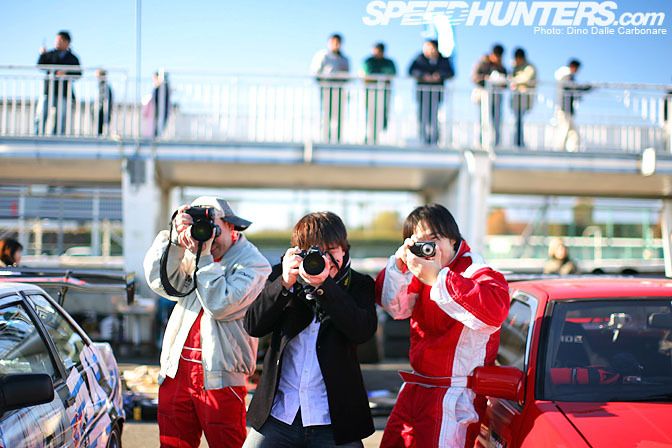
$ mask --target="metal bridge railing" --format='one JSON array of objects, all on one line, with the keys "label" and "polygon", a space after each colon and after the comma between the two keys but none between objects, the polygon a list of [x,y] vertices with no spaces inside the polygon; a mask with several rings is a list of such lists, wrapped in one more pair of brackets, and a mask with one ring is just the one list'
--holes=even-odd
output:
[{"label": "metal bridge railing", "polygon": [[[541,83],[521,96],[516,94],[506,85],[474,89],[447,82],[445,86],[417,85],[411,78],[357,77],[334,77],[325,79],[303,76],[230,75],[189,71],[162,72],[159,82],[142,81],[143,101],[137,105],[131,98],[129,86],[136,82],[121,70],[108,70],[104,79],[93,69],[48,66],[32,67],[0,66],[0,136],[16,136],[118,139],[155,139],[163,141],[269,143],[320,143],[356,145],[386,145],[398,147],[428,145],[452,149],[467,148],[576,151],[598,151],[637,153],[648,147],[670,152],[671,125],[666,111],[672,111],[672,86],[594,83],[579,91],[559,88],[558,83]],[[521,129],[516,124],[521,98],[526,103]],[[571,115],[565,109],[569,99],[572,105]]]}]

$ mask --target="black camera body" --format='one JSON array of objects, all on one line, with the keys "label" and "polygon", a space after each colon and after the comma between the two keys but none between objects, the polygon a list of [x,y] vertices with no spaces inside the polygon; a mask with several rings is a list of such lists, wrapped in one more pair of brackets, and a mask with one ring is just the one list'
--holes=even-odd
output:
[{"label": "black camera body", "polygon": [[221,234],[221,227],[215,223],[216,216],[215,209],[211,207],[189,207],[185,212],[191,216],[193,221],[191,228],[191,235],[196,241],[203,242],[207,241],[212,238],[213,234],[217,237]]},{"label": "black camera body", "polygon": [[303,251],[298,254],[302,259],[303,257],[302,265],[305,272],[310,275],[317,275],[323,272],[326,266],[325,261],[323,257],[323,253],[318,246],[313,246],[306,250]]},{"label": "black camera body", "polygon": [[432,241],[420,241],[416,242],[409,248],[410,252],[419,257],[425,258],[429,258],[433,257],[436,253],[436,243]]}]

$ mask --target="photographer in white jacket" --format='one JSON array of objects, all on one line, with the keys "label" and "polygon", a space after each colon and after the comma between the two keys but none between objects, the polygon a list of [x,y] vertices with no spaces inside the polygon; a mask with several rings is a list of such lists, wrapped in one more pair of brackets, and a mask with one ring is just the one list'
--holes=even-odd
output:
[{"label": "photographer in white jacket", "polygon": [[[252,223],[237,216],[226,201],[212,197],[200,197],[189,206],[180,206],[171,223],[172,230],[160,232],[145,257],[144,266],[147,282],[157,294],[177,302],[166,327],[161,356],[158,418],[161,447],[198,447],[203,431],[210,446],[225,447],[241,447],[246,436],[245,413],[245,378],[253,373],[256,365],[257,340],[246,333],[243,327],[243,318],[247,309],[261,291],[271,270],[268,262],[257,249],[240,233]],[[212,226],[212,236],[200,244],[200,256],[197,257],[199,242],[192,236],[193,212],[199,207],[214,208],[214,216],[207,218],[206,231]],[[162,281],[161,258],[165,258],[165,275]],[[167,251],[170,238],[173,242]]]}]

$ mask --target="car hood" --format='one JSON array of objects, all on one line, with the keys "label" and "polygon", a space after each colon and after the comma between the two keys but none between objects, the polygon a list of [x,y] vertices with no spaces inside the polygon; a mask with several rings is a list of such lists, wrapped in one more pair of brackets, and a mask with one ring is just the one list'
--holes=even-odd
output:
[{"label": "car hood", "polygon": [[616,445],[625,447],[652,448],[672,447],[672,433],[669,429],[672,418],[672,404],[650,403],[579,403],[557,402],[555,403],[573,425],[577,428],[592,447],[612,447]]}]

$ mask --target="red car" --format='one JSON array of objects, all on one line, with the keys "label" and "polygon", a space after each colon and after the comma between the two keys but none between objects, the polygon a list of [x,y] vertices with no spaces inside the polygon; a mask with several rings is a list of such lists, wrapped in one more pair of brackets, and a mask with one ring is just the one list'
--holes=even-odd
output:
[{"label": "red car", "polygon": [[657,279],[571,278],[510,283],[512,300],[509,315],[502,327],[497,366],[478,368],[472,379],[473,388],[489,397],[486,417],[477,442],[478,447],[672,447],[672,281]]}]

